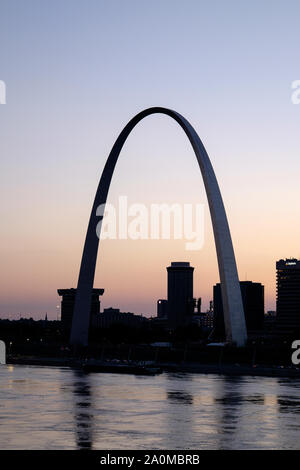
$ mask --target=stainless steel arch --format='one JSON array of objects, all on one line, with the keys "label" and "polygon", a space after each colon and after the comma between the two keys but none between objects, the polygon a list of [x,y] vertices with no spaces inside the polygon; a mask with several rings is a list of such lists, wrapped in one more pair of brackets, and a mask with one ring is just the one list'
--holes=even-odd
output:
[{"label": "stainless steel arch", "polygon": [[186,134],[193,148],[199,164],[205,187],[210,210],[214,234],[219,270],[223,303],[226,334],[227,340],[234,343],[238,346],[244,346],[247,336],[243,306],[233,247],[226,214],[218,184],[210,161],[204,146],[195,130],[185,118],[175,111],[161,107],[152,107],[141,112],[131,119],[119,135],[110,153],[105,165],[97,190],[90,217],[82,258],[79,276],[71,331],[70,344],[86,346],[88,342],[88,336],[91,301],[91,295],[93,286],[99,239],[96,233],[96,227],[100,217],[96,215],[97,206],[106,203],[108,192],[115,166],[122,148],[132,129],[144,118],[152,114],[159,113],[172,117],[182,128]]}]

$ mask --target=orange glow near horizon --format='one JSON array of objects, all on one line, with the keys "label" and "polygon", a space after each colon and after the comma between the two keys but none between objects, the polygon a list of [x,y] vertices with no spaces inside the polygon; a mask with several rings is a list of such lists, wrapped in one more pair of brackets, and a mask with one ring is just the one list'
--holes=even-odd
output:
[{"label": "orange glow near horizon", "polygon": [[[2,187],[2,191],[10,192],[9,205],[2,207],[2,231],[0,251],[2,268],[0,276],[1,304],[0,317],[32,316],[36,318],[56,318],[59,299],[56,289],[76,287],[82,250],[91,206],[100,175],[99,155],[107,155],[117,133],[113,130],[97,147],[90,149],[91,157],[83,158],[90,140],[99,142],[98,132],[91,130],[91,136],[78,136],[78,148],[71,143],[75,133],[69,134],[68,144],[57,146],[58,135],[51,136],[50,151],[58,153],[46,170],[44,161],[39,163],[38,156],[42,153],[44,142],[40,142],[35,134],[24,148],[16,147],[15,152],[20,157],[31,152],[35,157],[31,171],[16,167],[9,168],[8,173],[14,182],[12,187]],[[100,245],[94,286],[106,289],[102,301],[102,308],[111,306],[139,314],[156,315],[156,299],[166,298],[167,266],[173,261],[189,261],[194,268],[194,295],[203,299],[203,309],[208,308],[214,284],[219,281],[216,255],[209,212],[202,180],[196,159],[185,136],[175,123],[166,117],[157,116],[148,118],[135,129],[122,150],[110,190],[108,202],[115,203],[120,195],[127,195],[130,203],[200,203],[205,205],[205,243],[200,251],[186,251],[183,240],[102,240]],[[297,172],[284,174],[285,162],[283,158],[284,138],[279,134],[275,137],[266,131],[263,148],[252,141],[252,131],[247,133],[240,125],[240,136],[231,128],[232,138],[221,132],[222,122],[205,124],[205,119],[198,120],[194,111],[194,120],[190,119],[202,138],[212,162],[221,190],[230,226],[240,279],[261,282],[265,287],[265,310],[275,310],[275,261],[281,258],[300,256],[299,243],[300,224],[296,206],[298,186]],[[267,151],[267,140],[271,143],[271,137],[277,141],[272,153]],[[59,159],[65,163],[64,171],[60,168]],[[282,183],[285,174],[290,184]],[[113,126],[119,130],[122,126],[119,122]],[[100,163],[103,167],[106,157],[101,157]]]}]

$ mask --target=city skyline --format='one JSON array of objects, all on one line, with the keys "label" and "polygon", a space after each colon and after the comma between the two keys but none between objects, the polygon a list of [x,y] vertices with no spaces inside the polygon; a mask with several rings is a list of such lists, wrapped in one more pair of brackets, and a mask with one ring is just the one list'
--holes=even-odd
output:
[{"label": "city skyline", "polygon": [[[109,189],[121,151],[131,133],[140,122],[153,114],[161,114],[169,116],[182,128],[194,151],[199,167],[204,185],[210,212],[210,216],[213,229],[222,293],[227,339],[242,347],[245,343],[247,336],[245,320],[234,251],[228,222],[220,189],[208,154],[197,132],[188,121],[179,113],[171,109],[160,107],[151,107],[142,111],[130,119],[119,135],[110,152],[103,170],[92,207],[83,250],[78,280],[70,340],[71,345],[87,346],[90,318],[86,313],[90,311],[99,243],[103,233],[105,224],[110,216],[106,214],[106,206]],[[132,215],[136,216],[135,227],[133,240],[147,235],[140,229],[148,217],[146,213],[135,210]],[[171,226],[170,217],[163,214],[156,221],[157,228],[155,238],[164,239],[167,234],[161,225],[168,220]],[[178,221],[174,216],[172,224],[174,228],[174,239],[182,239],[186,232],[187,225],[191,225],[186,218],[180,224],[185,230],[175,233],[179,227]],[[119,220],[119,233],[124,231],[124,220]],[[202,247],[203,243],[198,244],[198,249]],[[201,237],[196,236],[199,242]],[[189,234],[193,233],[189,229]]]},{"label": "city skyline", "polygon": [[146,465],[201,465],[215,463],[227,455],[231,461],[249,451],[299,450],[300,420],[300,223],[299,210],[300,138],[299,0],[185,0],[0,0],[0,242],[0,399],[1,407],[0,448],[15,460],[38,461],[42,455],[61,465],[64,458],[99,465],[119,465],[134,469]]},{"label": "city skyline", "polygon": [[[32,2],[16,7],[8,2],[2,5],[0,40],[2,45],[0,79],[6,82],[6,104],[0,106],[2,171],[1,176],[2,215],[0,255],[2,266],[0,289],[0,316],[27,316],[56,318],[59,300],[56,293],[58,287],[76,287],[81,252],[92,199],[111,143],[131,116],[146,107],[160,104],[177,110],[188,118],[202,137],[213,162],[223,196],[233,239],[240,280],[260,282],[265,286],[266,310],[275,310],[276,262],[279,258],[299,257],[298,188],[300,107],[291,102],[291,83],[299,77],[296,47],[298,36],[297,12],[300,8],[296,1],[290,3],[293,14],[281,2],[255,2],[241,10],[238,2],[218,3],[218,9],[202,2],[191,2],[189,11],[178,1],[140,5],[135,1],[124,7],[121,2],[102,4],[91,2],[88,11],[79,3],[53,3],[52,8],[40,7]],[[205,310],[212,298],[212,286],[219,282],[212,231],[204,189],[198,187],[199,180],[192,151],[176,125],[164,117],[149,118],[138,127],[124,149],[109,196],[114,203],[121,192],[133,202],[177,202],[180,187],[180,203],[203,203],[205,207],[205,244],[199,252],[187,253],[181,241],[103,240],[100,261],[97,266],[95,285],[105,288],[103,307],[115,305],[126,311],[152,315],[156,310],[156,300],[164,296],[166,285],[163,268],[173,259],[183,259],[195,266],[194,288],[196,297],[202,297]],[[142,272],[145,287],[135,296]],[[177,37],[173,32],[179,28],[185,33]],[[155,181],[146,177],[150,173],[156,176]],[[11,35],[13,29],[18,27],[18,35]]]}]

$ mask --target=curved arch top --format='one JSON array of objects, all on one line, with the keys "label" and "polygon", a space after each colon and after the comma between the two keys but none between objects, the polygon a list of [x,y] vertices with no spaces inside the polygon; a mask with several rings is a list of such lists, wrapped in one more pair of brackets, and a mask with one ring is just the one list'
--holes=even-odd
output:
[{"label": "curved arch top", "polygon": [[181,115],[175,111],[161,107],[153,107],[144,110],[131,119],[119,135],[108,157],[98,186],[89,221],[82,258],[77,288],[72,324],[70,342],[74,345],[87,346],[90,316],[91,299],[99,241],[96,229],[99,218],[96,214],[97,206],[106,203],[108,193],[115,166],[123,146],[132,129],[143,119],[150,115],[159,113],[167,115],[174,119],[181,127],[187,136],[193,148],[201,171],[209,206],[213,229],[218,262],[224,313],[225,327],[227,340],[234,343],[238,346],[244,346],[247,336],[244,312],[234,252],[226,214],[216,176],[205,148],[197,133],[188,121]]}]

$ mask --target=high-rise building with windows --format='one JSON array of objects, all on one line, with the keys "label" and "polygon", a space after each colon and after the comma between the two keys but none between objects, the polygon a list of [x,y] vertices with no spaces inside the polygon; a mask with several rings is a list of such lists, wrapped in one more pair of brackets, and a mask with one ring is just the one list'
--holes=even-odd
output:
[{"label": "high-rise building with windows", "polygon": [[300,260],[292,258],[293,259],[282,259],[276,262],[277,280],[277,317],[276,321],[278,329],[283,333],[293,333],[295,330],[300,329]]},{"label": "high-rise building with windows", "polygon": [[[240,284],[242,298],[245,316],[247,331],[252,332],[262,330],[264,326],[264,286],[260,283],[249,281],[241,281]],[[214,286],[213,292],[214,302],[213,300],[214,310],[214,325],[215,335],[219,337],[225,337],[224,315],[223,310],[223,306],[220,282]]]},{"label": "high-rise building with windows", "polygon": [[[58,289],[58,294],[62,297],[61,304],[61,319],[63,328],[67,330],[71,329],[74,308],[76,293],[76,288],[71,288],[69,289]],[[100,312],[100,301],[99,297],[104,294],[104,289],[98,289],[94,288],[92,291],[92,298],[90,316],[90,324],[94,327],[95,319]]]},{"label": "high-rise building with windows", "polygon": [[167,306],[168,312],[168,323],[171,328],[175,328],[179,326],[191,324],[194,310],[193,287],[193,275],[194,267],[191,267],[189,262],[172,262],[171,266],[167,267],[168,277],[168,302]]}]

